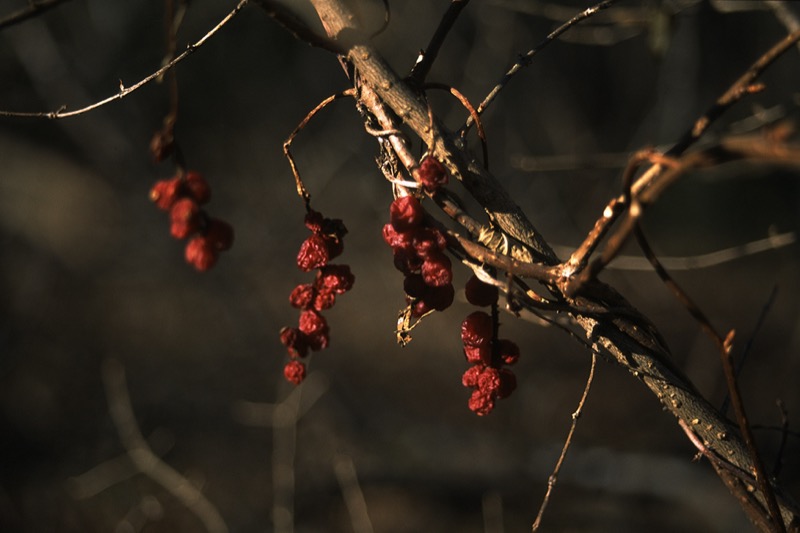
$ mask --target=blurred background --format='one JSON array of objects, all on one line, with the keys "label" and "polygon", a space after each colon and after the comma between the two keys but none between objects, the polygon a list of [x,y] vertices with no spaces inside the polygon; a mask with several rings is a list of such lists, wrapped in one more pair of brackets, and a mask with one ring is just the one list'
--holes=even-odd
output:
[{"label": "blurred background", "polygon": [[[521,345],[517,391],[485,418],[468,411],[458,324],[473,310],[459,291],[453,308],[425,319],[405,349],[395,344],[395,318],[403,303],[402,280],[381,237],[392,193],[374,164],[378,144],[364,131],[352,102],[344,100],[323,111],[298,137],[293,150],[317,210],[344,221],[349,230],[341,260],[351,265],[357,284],[325,315],[331,327],[331,348],[312,356],[308,381],[296,392],[281,376],[286,357],[277,332],[298,319],[287,298],[293,287],[311,278],[294,267],[298,247],[308,233],[281,142],[322,98],[348,87],[340,66],[332,55],[299,42],[252,4],[179,67],[180,109],[175,133],[189,168],[203,172],[213,188],[208,212],[233,224],[237,241],[211,271],[200,275],[183,262],[183,245],[170,237],[167,217],[147,200],[151,184],[174,173],[171,162],[151,163],[147,144],[169,108],[166,85],[150,84],[121,101],[67,120],[0,118],[0,528],[12,532],[204,531],[204,523],[169,491],[132,467],[109,412],[110,369],[124,369],[126,387],[110,387],[116,401],[128,394],[140,430],[156,454],[203,492],[232,531],[500,532],[530,530],[589,371],[591,354],[561,331],[503,317],[502,334]],[[609,199],[620,192],[620,174],[630,153],[647,145],[668,146],[756,59],[783,36],[800,12],[791,2],[624,1],[548,47],[508,85],[484,116],[493,170],[562,257],[581,241]],[[736,531],[750,528],[742,512],[705,461],[691,462],[696,451],[649,391],[620,368],[602,359],[571,450],[545,516],[543,531]],[[0,109],[19,111],[74,109],[111,95],[157,69],[164,55],[163,2],[135,0],[73,0],[0,32]],[[751,343],[740,384],[768,466],[780,465],[779,479],[790,492],[800,495],[798,246],[792,245],[674,274],[721,330],[736,328],[740,354]],[[688,176],[670,190],[645,218],[645,228],[657,252],[667,257],[694,257],[774,236],[792,242],[800,222],[798,170],[736,164]],[[455,86],[476,104],[517,58],[588,3],[579,1],[483,0],[470,3],[449,36],[428,79]],[[713,404],[721,405],[726,390],[715,347],[630,247],[631,257],[603,275],[660,327],[677,360]],[[709,138],[798,117],[800,52],[792,49],[764,74],[765,92],[746,98],[712,127]],[[391,0],[391,24],[374,40],[394,68],[406,75],[450,2]],[[179,49],[203,36],[235,3],[194,0],[178,35]],[[434,108],[454,130],[465,120],[465,111],[442,94],[432,94]],[[380,26],[382,2],[357,2],[366,20]],[[778,398],[785,404],[791,430],[782,452]],[[24,0],[1,0],[0,18],[28,5]],[[456,269],[457,288],[468,276]]]}]

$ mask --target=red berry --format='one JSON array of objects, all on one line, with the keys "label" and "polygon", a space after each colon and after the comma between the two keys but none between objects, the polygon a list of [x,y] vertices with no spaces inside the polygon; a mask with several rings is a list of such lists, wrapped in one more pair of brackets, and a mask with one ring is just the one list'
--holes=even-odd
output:
[{"label": "red berry", "polygon": [[184,177],[185,188],[188,194],[199,204],[205,204],[210,200],[211,190],[206,180],[199,172],[193,171],[188,171]]},{"label": "red berry", "polygon": [[315,297],[311,305],[312,308],[317,311],[321,311],[333,307],[335,303],[336,294],[332,291],[328,290],[320,290],[316,292]]},{"label": "red berry", "polygon": [[418,255],[424,258],[441,252],[446,249],[446,240],[444,234],[436,228],[425,227],[419,228],[413,233],[413,246]]},{"label": "red berry", "polygon": [[390,206],[390,221],[395,230],[399,232],[405,232],[420,226],[424,218],[424,210],[419,201],[414,196],[406,196],[395,199]]},{"label": "red berry", "polygon": [[155,162],[160,162],[170,156],[173,151],[174,145],[174,140],[172,128],[166,128],[156,131],[150,142],[150,152]]},{"label": "red berry", "polygon": [[290,357],[297,358],[301,358],[306,356],[308,351],[308,345],[306,336],[296,328],[290,327],[283,327],[280,332],[280,341],[288,350]]},{"label": "red berry", "polygon": [[462,384],[466,387],[477,388],[478,384],[478,378],[481,373],[483,369],[483,365],[477,365],[477,364],[468,368],[465,372],[462,377]]},{"label": "red berry", "polygon": [[305,226],[314,233],[321,233],[322,231],[324,217],[321,213],[313,210],[309,210],[306,215],[304,221]]},{"label": "red berry", "polygon": [[520,351],[518,345],[512,341],[507,339],[499,339],[496,351],[503,363],[507,365],[512,365],[516,363],[520,355]]},{"label": "red berry", "polygon": [[498,398],[506,398],[516,389],[517,385],[515,374],[510,369],[499,369],[500,385],[496,393]]},{"label": "red berry", "polygon": [[448,176],[444,167],[439,161],[429,156],[424,159],[416,170],[415,177],[422,185],[426,192],[431,193],[448,183]]},{"label": "red berry", "polygon": [[298,385],[305,379],[306,373],[306,368],[304,364],[297,360],[291,360],[284,366],[284,376],[291,384]]},{"label": "red berry", "polygon": [[397,232],[392,224],[386,224],[383,228],[382,233],[384,241],[394,249],[401,248],[409,248],[413,245],[412,242],[413,232],[410,231],[406,232]]},{"label": "red berry", "polygon": [[224,251],[231,248],[234,238],[234,231],[230,224],[221,220],[212,218],[208,222],[205,233],[206,237],[218,251]]},{"label": "red berry", "polygon": [[150,200],[154,202],[159,209],[164,210],[169,210],[176,201],[180,198],[182,190],[182,182],[178,177],[166,180],[161,180],[155,183],[151,189],[149,194]]},{"label": "red berry", "polygon": [[300,284],[294,288],[289,297],[290,304],[294,307],[300,309],[308,309],[311,307],[317,292],[311,284]]},{"label": "red berry", "polygon": [[423,298],[429,291],[429,286],[424,281],[420,274],[409,274],[404,279],[404,292],[409,296],[413,298]]},{"label": "red berry", "polygon": [[448,284],[440,287],[429,287],[427,292],[423,295],[423,299],[429,306],[438,311],[443,311],[453,304],[455,292],[452,284]]},{"label": "red berry", "polygon": [[171,221],[170,232],[172,236],[178,239],[182,239],[197,231],[200,221],[200,208],[194,200],[187,198],[183,198],[176,201],[172,206],[170,210],[170,219]]},{"label": "red berry", "polygon": [[486,366],[478,377],[477,384],[479,389],[485,393],[492,396],[497,396],[497,392],[501,385],[501,380],[499,372],[495,367]]},{"label": "red berry", "polygon": [[315,283],[317,290],[327,290],[338,294],[342,294],[352,289],[354,282],[354,277],[348,265],[326,265],[319,269]]},{"label": "red berry", "polygon": [[327,323],[324,317],[316,311],[308,309],[310,310],[305,310],[300,314],[299,323],[299,330],[307,335],[314,335],[328,329]]},{"label": "red berry", "polygon": [[414,318],[418,318],[434,310],[425,300],[419,299],[412,302],[411,305],[411,316]]},{"label": "red berry", "polygon": [[433,287],[440,287],[450,284],[452,280],[452,264],[449,258],[445,255],[441,253],[435,253],[427,257],[421,265],[421,273],[425,283]]},{"label": "red berry", "polygon": [[485,393],[479,389],[473,390],[473,392],[468,402],[468,408],[477,414],[477,415],[482,416],[489,414],[493,410],[495,402],[493,397]]},{"label": "red berry", "polygon": [[307,272],[326,265],[330,258],[330,253],[327,241],[324,237],[318,234],[313,234],[306,239],[301,246],[300,250],[297,257],[297,264],[301,271]]},{"label": "red berry", "polygon": [[480,311],[472,312],[462,323],[461,330],[462,343],[466,346],[479,346],[490,343],[493,335],[493,325],[492,318],[484,312]]},{"label": "red berry", "polygon": [[488,343],[480,346],[464,346],[463,350],[466,358],[469,363],[474,364],[487,365],[491,363],[492,357],[492,352],[491,345]]},{"label": "red berry", "polygon": [[485,283],[479,280],[476,275],[472,275],[466,284],[465,289],[465,294],[467,301],[473,305],[480,306],[488,306],[497,302],[498,298],[498,291],[497,287]]},{"label": "red berry", "polygon": [[395,248],[393,251],[393,261],[395,268],[407,275],[417,272],[421,268],[423,261],[416,253],[413,249],[399,248]]},{"label": "red berry", "polygon": [[199,271],[207,271],[216,263],[218,252],[208,240],[202,236],[196,236],[188,241],[185,251],[185,257],[186,261]]},{"label": "red berry", "polygon": [[317,332],[306,337],[309,346],[312,351],[319,351],[324,349],[328,347],[329,343],[329,331],[326,326],[324,329]]}]

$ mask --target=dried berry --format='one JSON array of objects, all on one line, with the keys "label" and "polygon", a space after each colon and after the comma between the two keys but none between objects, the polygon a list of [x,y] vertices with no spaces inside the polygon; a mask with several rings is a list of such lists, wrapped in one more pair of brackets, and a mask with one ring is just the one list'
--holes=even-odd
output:
[{"label": "dried berry", "polygon": [[473,274],[465,285],[465,294],[467,301],[473,305],[485,307],[496,303],[498,299],[498,291],[497,287],[484,283]]},{"label": "dried berry", "polygon": [[416,252],[420,257],[427,258],[428,256],[438,254],[446,249],[446,240],[444,234],[436,228],[425,227],[419,228],[413,232],[412,244]]},{"label": "dried berry", "polygon": [[206,237],[218,251],[225,251],[230,249],[233,243],[234,237],[234,231],[230,224],[219,219],[211,218],[207,224],[205,232]]},{"label": "dried berry", "polygon": [[316,289],[330,291],[338,294],[342,294],[352,289],[354,282],[354,277],[348,265],[326,265],[319,269],[315,283]]},{"label": "dried berry", "polygon": [[479,346],[464,346],[463,350],[467,361],[472,364],[476,364],[487,365],[491,363],[492,357],[492,352],[491,345],[487,343]]},{"label": "dried berry", "polygon": [[313,210],[309,210],[306,215],[304,221],[305,226],[313,233],[322,233],[324,219],[323,215],[319,212]]},{"label": "dried berry", "polygon": [[178,177],[165,180],[161,180],[155,183],[151,189],[149,195],[150,200],[155,203],[158,208],[165,211],[169,210],[177,200],[181,197],[182,189],[182,182]]},{"label": "dried berry", "polygon": [[424,158],[416,170],[415,175],[416,180],[420,182],[426,192],[432,193],[448,183],[449,179],[445,167],[439,161],[429,156]]},{"label": "dried berry", "polygon": [[489,414],[494,408],[495,402],[493,397],[479,389],[475,389],[472,394],[468,402],[468,408],[477,414],[477,415],[482,416]]},{"label": "dried berry", "polygon": [[200,221],[200,208],[194,200],[187,198],[183,198],[176,201],[172,206],[170,210],[170,232],[173,237],[182,240],[198,230]]},{"label": "dried berry", "polygon": [[319,351],[324,349],[329,346],[329,331],[327,327],[313,334],[307,335],[306,338],[309,348],[313,351]]},{"label": "dried berry", "polygon": [[284,376],[291,384],[298,385],[305,379],[306,373],[306,368],[304,364],[297,360],[291,360],[284,366]]},{"label": "dried berry", "polygon": [[429,287],[428,291],[424,294],[422,298],[429,306],[437,311],[443,311],[453,304],[455,292],[452,284],[447,284],[447,285],[436,287]]},{"label": "dried berry", "polygon": [[299,329],[291,327],[283,327],[280,332],[280,341],[287,349],[291,358],[302,358],[306,356],[308,352],[308,344],[306,336]]},{"label": "dried berry", "polygon": [[516,389],[517,385],[516,376],[511,370],[503,368],[499,370],[500,386],[496,392],[497,397],[502,399],[508,397]]},{"label": "dried berry", "polygon": [[318,234],[312,234],[302,244],[297,257],[297,264],[301,271],[307,272],[323,266],[327,264],[331,256],[328,242],[324,237]]},{"label": "dried berry", "polygon": [[496,351],[501,361],[507,365],[512,365],[516,363],[520,355],[520,350],[517,344],[510,340],[506,339],[500,339],[498,342]]},{"label": "dried berry", "polygon": [[421,273],[425,283],[433,287],[440,287],[450,284],[452,280],[452,264],[449,258],[440,252],[427,256],[421,266]]},{"label": "dried berry", "polygon": [[478,377],[477,383],[478,389],[491,396],[495,396],[501,385],[501,380],[499,372],[497,369],[490,366],[486,366]]},{"label": "dried berry", "polygon": [[184,185],[188,195],[192,198],[199,204],[205,204],[210,200],[211,190],[205,178],[198,171],[187,171],[184,177]]},{"label": "dried berry", "polygon": [[466,346],[479,346],[490,343],[493,335],[493,326],[492,319],[487,313],[480,311],[476,311],[471,314],[462,322],[461,331],[462,342]]},{"label": "dried berry", "polygon": [[335,303],[336,294],[332,291],[328,290],[321,290],[316,292],[314,299],[311,305],[312,308],[317,311],[321,311],[333,307]]},{"label": "dried berry", "polygon": [[393,201],[390,207],[390,222],[396,231],[401,232],[407,232],[421,225],[424,218],[424,210],[418,199],[410,195],[398,198]]},{"label": "dried berry", "polygon": [[424,281],[420,274],[409,274],[404,279],[404,292],[409,296],[415,298],[421,298],[429,292],[429,286]]},{"label": "dried berry", "polygon": [[299,330],[307,335],[313,335],[325,330],[328,328],[325,318],[315,310],[305,310],[300,314],[299,323]]},{"label": "dried berry", "polygon": [[478,384],[478,378],[483,370],[483,366],[477,364],[468,368],[465,372],[462,377],[462,382],[463,386],[473,388],[477,388]]},{"label": "dried berry", "polygon": [[174,138],[172,128],[166,128],[156,131],[151,139],[149,147],[152,158],[156,162],[161,162],[172,154],[174,147]]},{"label": "dried berry", "polygon": [[203,236],[196,236],[189,240],[185,249],[185,257],[186,261],[199,271],[208,271],[216,262],[218,252],[210,242]]},{"label": "dried berry", "polygon": [[413,245],[413,232],[410,231],[406,232],[398,232],[391,223],[384,226],[382,232],[384,241],[394,249],[401,248],[411,248]]},{"label": "dried berry", "polygon": [[308,309],[312,307],[312,304],[316,296],[316,291],[312,285],[308,284],[299,284],[291,293],[289,299],[291,305],[298,309]]},{"label": "dried berry", "polygon": [[401,272],[408,275],[419,271],[423,264],[423,260],[417,255],[413,249],[399,248],[395,248],[393,251],[393,262],[395,267]]}]

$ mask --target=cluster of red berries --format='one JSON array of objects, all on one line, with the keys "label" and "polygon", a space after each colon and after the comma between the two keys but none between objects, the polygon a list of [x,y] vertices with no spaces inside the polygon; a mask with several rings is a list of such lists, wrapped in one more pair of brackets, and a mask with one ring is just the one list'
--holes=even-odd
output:
[{"label": "cluster of red berries", "polygon": [[404,288],[412,316],[419,317],[433,310],[442,311],[452,304],[454,297],[454,289],[452,283],[452,264],[449,258],[445,255],[446,241],[444,234],[438,229],[425,225],[425,211],[418,199],[412,196],[404,196],[394,200],[390,207],[390,222],[383,227],[383,239],[392,248],[395,267],[405,275]]},{"label": "cluster of red berries", "polygon": [[229,250],[233,242],[234,236],[232,227],[222,220],[210,217],[200,206],[206,204],[210,199],[211,190],[205,178],[196,171],[180,172],[174,177],[156,182],[150,192],[150,198],[159,209],[169,212],[170,220],[170,234],[177,239],[188,239],[185,251],[185,260],[199,271],[206,271],[215,264],[221,251]]},{"label": "cluster of red berries", "polygon": [[[518,346],[511,340],[497,338],[497,324],[490,315],[482,311],[475,311],[462,322],[461,335],[466,359],[472,366],[463,374],[462,381],[464,386],[473,389],[468,405],[471,410],[479,415],[485,415],[492,411],[497,399],[508,397],[516,387],[516,378],[513,372],[503,365],[513,365],[518,360],[520,353]],[[467,283],[465,292],[468,301],[474,305],[485,306],[496,304],[498,296],[497,288],[484,283],[474,276]]]},{"label": "cluster of red berries", "polygon": [[319,212],[309,210],[305,218],[305,225],[312,233],[301,245],[297,258],[297,267],[305,273],[315,269],[317,273],[313,284],[299,284],[291,293],[289,299],[291,306],[301,310],[298,327],[283,327],[280,332],[280,340],[287,349],[290,360],[284,367],[284,376],[290,382],[298,385],[305,379],[306,367],[299,359],[305,358],[309,351],[319,351],[329,346],[329,326],[320,312],[330,308],[335,304],[336,296],[345,293],[353,287],[354,277],[348,265],[337,265],[329,264],[330,260],[340,255],[343,250],[343,238],[347,231],[341,220],[324,218]]}]

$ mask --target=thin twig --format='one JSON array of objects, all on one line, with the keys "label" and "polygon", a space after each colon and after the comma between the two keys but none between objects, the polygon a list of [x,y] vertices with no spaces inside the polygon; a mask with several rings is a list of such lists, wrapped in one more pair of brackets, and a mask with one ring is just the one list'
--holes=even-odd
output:
[{"label": "thin twig", "polygon": [[301,178],[294,159],[289,149],[294,139],[315,115],[329,104],[341,98],[355,96],[356,92],[355,89],[348,89],[342,92],[332,95],[326,98],[307,114],[289,136],[283,144],[283,151],[290,165],[295,181],[298,195],[303,199],[307,209],[310,208],[310,195],[304,185]]},{"label": "thin twig", "polygon": [[92,111],[105,105],[125,97],[151,82],[157,79],[202,46],[225,25],[242,10],[249,0],[240,0],[234,9],[230,12],[216,25],[200,39],[196,42],[187,46],[186,50],[159,69],[131,86],[125,88],[120,82],[120,90],[114,95],[81,108],[68,112],[66,105],[55,111],[45,112],[21,112],[0,110],[0,117],[38,118],[55,119],[61,119],[71,117]]},{"label": "thin twig", "polygon": [[42,0],[38,2],[31,1],[28,6],[11,13],[1,19],[0,20],[0,30],[22,22],[39,15],[48,10],[51,9],[69,0]]},{"label": "thin twig", "polygon": [[449,33],[462,10],[468,5],[469,0],[452,0],[449,5],[428,45],[425,50],[421,51],[419,59],[413,67],[408,79],[413,83],[420,86],[425,80],[433,64],[446,37]]},{"label": "thin twig", "polygon": [[597,355],[593,351],[590,370],[583,392],[576,410],[572,415],[572,423],[560,455],[553,471],[548,480],[547,489],[535,520],[532,526],[532,531],[538,531],[545,511],[550,499],[552,491],[557,482],[558,476],[567,454],[570,446],[587,398],[594,378],[594,374],[596,366]]},{"label": "thin twig", "polygon": [[105,386],[109,411],[121,442],[133,463],[141,472],[160,485],[196,515],[209,533],[228,533],[228,527],[214,505],[187,479],[160,459],[150,448],[141,433],[134,415],[126,383],[124,368],[120,362],[114,359],[107,359],[103,365],[103,382]]},{"label": "thin twig", "polygon": [[[501,81],[494,87],[477,108],[478,114],[482,114],[500,92],[517,73],[524,67],[530,65],[533,57],[562,34],[575,25],[598,12],[611,6],[617,0],[604,0],[588,8],[576,15],[552,32],[540,43],[535,47],[524,54],[521,54],[516,62],[506,73]],[[467,131],[471,126],[473,122],[470,116],[461,131]]]},{"label": "thin twig", "polygon": [[738,426],[750,454],[756,480],[759,489],[766,502],[768,513],[775,531],[783,533],[787,530],[771,484],[762,461],[749,423],[733,365],[732,358],[732,350],[734,333],[732,329],[726,337],[720,352],[721,356],[723,369],[727,383]]},{"label": "thin twig", "polygon": [[489,166],[488,151],[486,136],[480,117],[474,107],[469,101],[466,96],[455,88],[442,83],[426,83],[424,86],[425,89],[431,88],[443,90],[446,90],[459,100],[462,105],[468,112],[471,118],[475,121],[476,127],[481,144],[484,163],[484,168],[488,170]]}]

